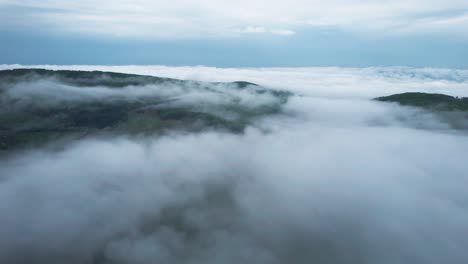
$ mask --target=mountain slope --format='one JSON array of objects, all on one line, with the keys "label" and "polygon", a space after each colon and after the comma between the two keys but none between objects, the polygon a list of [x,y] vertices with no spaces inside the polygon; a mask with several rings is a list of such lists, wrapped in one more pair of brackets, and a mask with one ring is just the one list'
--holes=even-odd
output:
[{"label": "mountain slope", "polygon": [[375,98],[377,101],[398,103],[399,105],[415,107],[428,111],[441,122],[447,124],[454,129],[468,131],[468,98],[460,98],[442,94],[418,93],[412,92],[414,93],[405,93]]},{"label": "mountain slope", "polygon": [[253,124],[255,119],[268,115],[280,113],[281,107],[288,99],[291,94],[287,92],[268,89],[249,82],[217,83],[207,83],[110,72],[56,71],[37,69],[18,69],[12,70],[0,71],[0,150],[12,150],[46,143],[67,141],[90,136],[111,135],[151,135],[177,131],[195,132],[207,129],[223,130],[237,133],[242,132],[245,127]]},{"label": "mountain slope", "polygon": [[386,102],[395,102],[407,106],[412,106],[441,111],[468,111],[468,98],[459,98],[447,95],[442,94],[438,94],[420,93],[414,92],[412,93],[404,93],[381,97],[376,98],[376,100]]}]

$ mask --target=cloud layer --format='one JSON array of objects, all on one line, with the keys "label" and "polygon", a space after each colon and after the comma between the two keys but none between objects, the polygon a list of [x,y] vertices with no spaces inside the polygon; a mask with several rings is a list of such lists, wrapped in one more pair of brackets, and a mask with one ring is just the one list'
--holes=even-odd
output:
[{"label": "cloud layer", "polygon": [[[268,132],[249,127],[243,135],[208,131],[196,134],[173,134],[156,138],[131,138],[85,139],[57,152],[44,148],[0,159],[0,263],[119,263],[339,263],[466,263],[468,259],[465,246],[468,242],[468,185],[466,156],[468,147],[468,138],[465,133],[454,130],[429,112],[368,100],[371,95],[391,91],[442,89],[455,92],[466,87],[468,76],[467,72],[426,69],[270,69],[228,69],[147,67],[130,68],[125,70],[156,72],[165,75],[192,75],[195,71],[200,79],[227,79],[232,78],[268,80],[270,84],[304,94],[292,98],[283,109],[285,115],[268,117],[259,121]],[[131,95],[131,90],[124,90],[118,96]],[[313,71],[323,73],[319,81]],[[297,77],[288,82],[286,77]],[[358,96],[345,96],[351,92]]]},{"label": "cloud layer", "polygon": [[290,35],[295,31],[311,28],[331,28],[354,32],[371,32],[379,34],[425,33],[430,32],[448,33],[454,35],[466,33],[461,29],[468,25],[468,4],[461,0],[451,0],[447,1],[435,0],[426,1],[420,0],[402,1],[396,0],[378,1],[310,1],[300,0],[286,1],[242,0],[230,3],[211,0],[197,1],[192,0],[166,1],[156,1],[142,0],[138,1],[120,0],[110,3],[86,0],[77,2],[49,0],[39,2],[26,0],[2,0],[0,4],[3,28],[31,28],[42,31],[58,31],[122,37],[166,38],[188,38],[229,37],[238,36],[246,32],[252,33],[251,28],[264,29],[255,33],[265,32],[278,35]]},{"label": "cloud layer", "polygon": [[25,68],[43,68],[55,70],[94,70],[109,71],[165,77],[188,80],[194,80],[210,82],[232,82],[242,80],[273,88],[290,90],[299,94],[329,97],[352,97],[371,98],[398,93],[416,91],[434,93],[444,93],[456,96],[468,96],[468,70],[447,69],[439,68],[384,67],[356,68],[326,67],[296,68],[220,68],[199,66],[195,67],[142,66],[100,66],[72,65],[68,66],[46,65],[0,65],[0,69]]}]

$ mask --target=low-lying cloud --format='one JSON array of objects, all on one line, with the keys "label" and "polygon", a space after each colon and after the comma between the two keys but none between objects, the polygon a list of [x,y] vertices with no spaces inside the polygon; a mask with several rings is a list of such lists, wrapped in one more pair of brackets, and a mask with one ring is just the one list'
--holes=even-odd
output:
[{"label": "low-lying cloud", "polygon": [[83,65],[60,66],[56,65],[0,65],[0,69],[25,68],[42,68],[56,70],[83,70],[88,71],[95,70],[120,72],[132,74],[140,74],[188,80],[215,82],[249,81],[264,86],[290,90],[299,94],[304,94],[312,96],[331,97],[348,97],[371,98],[391,94],[415,91],[419,92],[442,93],[458,96],[468,96],[468,70],[436,68],[386,67],[352,68],[330,67],[286,68],[221,68],[200,66],[192,67],[144,66],[105,66]]},{"label": "low-lying cloud", "polygon": [[82,87],[64,83],[50,78],[38,78],[23,82],[19,82],[11,85],[1,85],[0,92],[2,92],[2,100],[15,101],[15,105],[28,107],[32,104],[40,106],[47,106],[71,103],[96,102],[129,101],[156,99],[174,104],[186,106],[201,105],[226,105],[235,102],[241,107],[248,108],[253,108],[278,102],[276,97],[267,93],[258,94],[258,90],[263,89],[252,85],[248,86],[243,89],[236,89],[236,85],[232,83],[205,83],[201,84],[197,82],[172,83],[170,82],[160,84],[134,85],[130,85],[120,88],[114,88],[103,86]]},{"label": "low-lying cloud", "polygon": [[[398,89],[417,88],[417,80],[407,81],[413,77],[384,77],[380,79],[373,75],[365,82],[359,74],[352,82],[344,77],[345,89],[335,89],[324,84],[320,91],[297,86],[289,89],[303,92],[301,96],[293,96],[283,108],[284,115],[266,117],[258,121],[265,130],[251,127],[241,134],[211,131],[193,134],[170,134],[163,137],[88,139],[73,143],[60,152],[43,148],[4,157],[0,162],[0,262],[11,263],[309,263],[466,263],[468,259],[465,246],[468,242],[468,180],[466,176],[468,139],[464,132],[454,130],[429,112],[368,100],[373,93],[386,93],[377,85],[371,90],[369,84],[381,83],[384,90],[393,82]],[[441,89],[449,90],[448,84],[453,84],[454,93],[462,92],[468,78],[465,72],[459,72],[459,77],[441,81]],[[436,85],[437,79],[426,78],[426,82],[419,82],[419,89],[424,91]],[[235,70],[219,70],[225,73],[212,78],[235,78],[242,76],[242,70],[230,77],[226,73]],[[279,74],[275,86],[289,88],[289,83],[282,83],[281,70],[274,70]],[[256,71],[260,79],[262,70],[248,69],[244,79],[254,81],[251,73]],[[312,73],[309,83],[318,82]],[[347,76],[351,70],[343,70],[342,75]],[[356,96],[346,97],[353,90]],[[174,75],[183,70],[175,68]]]}]

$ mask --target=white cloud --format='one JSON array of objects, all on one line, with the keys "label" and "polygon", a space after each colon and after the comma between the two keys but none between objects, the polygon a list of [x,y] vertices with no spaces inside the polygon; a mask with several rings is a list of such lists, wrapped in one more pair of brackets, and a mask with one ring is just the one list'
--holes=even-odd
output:
[{"label": "white cloud", "polygon": [[265,27],[255,26],[247,26],[247,27],[239,32],[243,33],[256,34],[263,33],[267,33],[275,35],[284,36],[290,36],[295,34],[295,32],[291,30],[285,29],[266,29]]},{"label": "white cloud", "polygon": [[[147,0],[132,1],[128,0],[117,0],[110,2],[85,0],[79,1],[68,1],[46,0],[42,1],[20,0],[5,0],[0,3],[0,11],[3,15],[2,23],[4,27],[29,27],[39,30],[62,31],[128,37],[163,38],[194,38],[239,36],[239,29],[257,33],[264,31],[279,35],[290,35],[301,29],[313,27],[332,27],[354,32],[372,32],[376,34],[383,34],[382,32],[429,32],[440,29],[440,24],[444,24],[445,30],[465,34],[463,28],[468,27],[468,22],[459,14],[468,11],[468,2],[459,0],[415,0],[403,1],[399,0],[371,1],[347,1],[333,0],[329,1],[309,0],[276,1],[256,0],[241,0],[233,2],[210,0],[181,0],[169,1],[157,0],[153,1]],[[422,24],[415,28],[414,24]]]},{"label": "white cloud", "polygon": [[72,70],[96,70],[159,76],[179,79],[215,82],[247,81],[270,87],[281,89],[288,89],[298,93],[317,96],[336,97],[375,97],[389,94],[413,91],[450,94],[456,96],[468,96],[468,70],[425,68],[397,67],[344,68],[336,67],[283,68],[220,68],[200,66],[188,67],[148,66],[122,66],[70,65],[66,66],[48,65],[0,65],[0,69],[23,68],[43,68],[57,70],[67,69]]},{"label": "white cloud", "polygon": [[247,26],[243,31],[243,32],[248,33],[265,33],[267,31],[264,27],[254,26]]},{"label": "white cloud", "polygon": [[271,30],[271,33],[276,35],[280,35],[287,36],[294,35],[295,33],[294,31],[285,29],[274,29],[276,30]]}]

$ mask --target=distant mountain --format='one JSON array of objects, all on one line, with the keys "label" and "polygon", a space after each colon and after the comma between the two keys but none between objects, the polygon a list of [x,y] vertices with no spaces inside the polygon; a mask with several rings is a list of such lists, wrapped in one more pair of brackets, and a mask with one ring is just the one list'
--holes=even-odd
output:
[{"label": "distant mountain", "polygon": [[25,148],[48,143],[59,143],[90,136],[125,135],[153,135],[176,131],[194,132],[211,129],[240,133],[256,119],[264,116],[280,113],[281,107],[292,94],[288,92],[268,89],[249,82],[215,83],[208,83],[138,75],[95,71],[55,71],[40,69],[16,69],[0,71],[0,150],[6,151]]},{"label": "distant mountain", "polygon": [[411,92],[413,93],[405,93],[375,98],[377,101],[397,103],[401,105],[420,108],[430,112],[431,114],[441,122],[450,126],[451,128],[459,130],[468,131],[468,98],[460,98],[442,94],[435,94]]},{"label": "distant mountain", "polygon": [[468,111],[468,98],[459,98],[447,95],[441,94],[420,93],[416,92],[410,93],[404,93],[381,97],[376,98],[376,100],[386,102],[395,102],[405,106],[411,106],[420,107],[433,110],[444,111]]},{"label": "distant mountain", "polygon": [[[185,85],[188,81],[180,80],[176,79],[142,75],[128,74],[112,72],[94,71],[55,70],[39,69],[13,69],[11,70],[0,70],[0,82],[13,83],[28,81],[32,81],[43,78],[53,78],[59,82],[71,85],[83,87],[88,86],[124,87],[132,85],[139,86],[154,84],[176,84]],[[248,86],[259,86],[256,84],[243,81],[237,81],[230,83],[240,88],[244,88]],[[190,81],[191,83],[204,84],[201,82]],[[215,84],[224,84],[222,83],[212,83]]]}]

